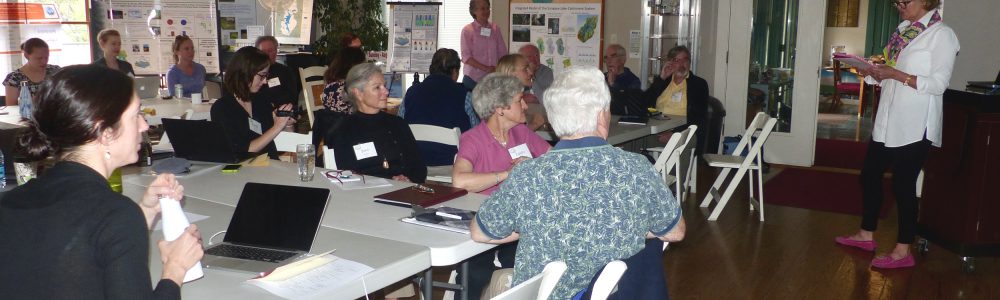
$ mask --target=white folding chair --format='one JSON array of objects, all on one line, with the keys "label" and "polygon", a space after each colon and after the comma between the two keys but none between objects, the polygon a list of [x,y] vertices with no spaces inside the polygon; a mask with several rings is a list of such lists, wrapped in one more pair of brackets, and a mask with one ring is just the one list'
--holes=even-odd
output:
[{"label": "white folding chair", "polygon": [[[310,128],[313,124],[315,119],[314,118],[313,111],[323,106],[319,95],[314,93],[314,86],[325,86],[325,82],[322,78],[327,68],[326,66],[312,66],[314,67],[303,68],[299,68],[300,76],[300,82],[302,87],[303,101],[307,110],[307,114],[310,124]],[[319,79],[308,80],[311,78],[315,78],[316,77],[322,77]]]},{"label": "white folding chair", "polygon": [[[754,210],[755,199],[760,209],[760,221],[764,221],[764,216],[762,180],[762,173],[761,166],[763,162],[761,150],[778,119],[771,118],[762,112],[757,114],[731,155],[706,154],[703,156],[709,166],[722,168],[722,170],[703,200],[699,207],[707,208],[715,200],[719,201],[707,219],[714,222],[728,202],[744,175],[749,175],[749,191],[750,211]],[[719,190],[729,174],[734,168],[736,172],[727,185],[724,193],[720,197]],[[754,198],[754,179],[753,170],[757,171],[757,183],[758,197]],[[748,148],[748,155],[742,156],[743,150]],[[759,134],[754,142],[753,136],[759,130]]]},{"label": "white folding chair", "polygon": [[681,176],[680,159],[698,129],[696,125],[692,125],[681,132],[672,134],[665,147],[663,147],[654,165],[654,170],[658,171],[666,184],[675,186],[675,197],[679,202],[683,200],[683,195],[682,182],[686,186],[685,180],[688,174]]},{"label": "white folding chair", "polygon": [[[675,189],[675,195],[678,200],[682,200],[688,195],[696,192],[697,160],[694,149],[694,145],[689,142],[694,138],[697,125],[689,125],[695,128],[684,139],[678,140],[677,145],[681,145],[676,162],[674,175],[669,175],[666,173],[662,173],[668,185],[675,182],[676,178],[680,178],[679,183]],[[669,140],[665,147],[653,147],[644,149],[648,152],[656,156],[658,161],[662,157],[669,157],[670,151],[664,151],[664,149],[673,149]],[[681,162],[684,153],[689,153],[688,159],[687,168],[683,168]],[[670,139],[677,135],[673,134]],[[681,172],[685,175],[680,176]]]},{"label": "white folding chair", "polygon": [[607,264],[602,271],[600,276],[597,279],[592,290],[590,299],[595,300],[605,300],[611,293],[617,285],[622,275],[627,270],[627,266],[622,260],[616,260]]},{"label": "white folding chair", "polygon": [[[438,126],[422,124],[411,124],[410,127],[416,141],[425,141],[438,143],[448,145],[452,145],[458,147],[461,131],[458,127],[448,128]],[[445,166],[434,166],[428,167],[427,179],[442,182],[451,183],[453,177],[451,177],[453,165],[447,165]]]},{"label": "white folding chair", "polygon": [[330,148],[324,147],[323,148],[323,154],[324,168],[327,169],[334,170],[338,170],[335,158],[334,150]]},{"label": "white folding chair", "polygon": [[554,261],[547,264],[541,273],[532,277],[527,280],[490,299],[499,300],[547,300],[567,268],[566,264],[562,261]]},{"label": "white folding chair", "polygon": [[203,99],[207,100],[212,99],[218,99],[222,97],[221,87],[218,82],[210,81],[206,81],[203,90]]},{"label": "white folding chair", "polygon": [[301,134],[299,133],[282,131],[275,137],[274,142],[278,151],[285,152],[296,152],[297,145],[302,144],[312,144],[311,133],[307,134]]}]

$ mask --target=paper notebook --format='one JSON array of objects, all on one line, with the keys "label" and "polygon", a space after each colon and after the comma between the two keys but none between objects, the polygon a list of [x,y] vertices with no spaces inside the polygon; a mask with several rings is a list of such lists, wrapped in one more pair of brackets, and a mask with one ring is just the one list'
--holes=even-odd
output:
[{"label": "paper notebook", "polygon": [[[373,196],[375,202],[391,205],[410,208],[414,205],[418,205],[422,207],[429,207],[467,194],[468,190],[436,184],[424,183],[426,184],[412,186],[399,189],[391,192]],[[429,190],[418,188],[421,186],[429,188]]]},{"label": "paper notebook", "polygon": [[862,69],[866,69],[872,67],[873,65],[863,58],[852,54],[842,53],[834,53],[833,58],[837,60],[845,63],[854,67]]}]

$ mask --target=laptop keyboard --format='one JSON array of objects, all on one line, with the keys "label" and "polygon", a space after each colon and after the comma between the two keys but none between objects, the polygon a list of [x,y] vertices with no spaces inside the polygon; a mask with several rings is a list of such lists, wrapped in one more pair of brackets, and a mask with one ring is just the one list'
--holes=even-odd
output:
[{"label": "laptop keyboard", "polygon": [[285,251],[239,246],[227,244],[221,244],[206,251],[206,254],[251,260],[271,262],[280,262],[296,255],[299,253]]}]

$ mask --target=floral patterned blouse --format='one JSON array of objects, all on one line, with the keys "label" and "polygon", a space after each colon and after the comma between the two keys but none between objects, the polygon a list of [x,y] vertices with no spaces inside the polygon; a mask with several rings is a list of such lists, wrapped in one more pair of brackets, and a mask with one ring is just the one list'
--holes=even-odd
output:
[{"label": "floral patterned blouse", "polygon": [[[33,97],[40,87],[43,81],[35,82],[31,81],[27,75],[18,68],[6,76],[2,83],[5,86],[20,88],[20,83],[23,81],[28,81],[28,86],[31,96]],[[44,79],[48,79],[58,71],[60,70],[60,67],[55,65],[46,65],[45,70],[45,75]],[[7,95],[9,96],[17,97],[20,95]]]},{"label": "floral patterned blouse", "polygon": [[352,104],[346,98],[346,93],[344,87],[345,80],[341,79],[327,84],[324,89],[321,98],[324,107],[329,110],[347,114],[352,114]]}]

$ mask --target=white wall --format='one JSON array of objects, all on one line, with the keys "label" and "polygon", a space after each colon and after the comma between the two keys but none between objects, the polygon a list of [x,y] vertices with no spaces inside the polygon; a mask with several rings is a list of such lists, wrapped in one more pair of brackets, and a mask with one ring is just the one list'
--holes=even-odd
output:
[{"label": "white wall", "polygon": [[1000,51],[997,50],[1000,45],[1000,35],[995,30],[1000,27],[1000,20],[995,13],[1000,10],[1000,1],[994,0],[967,0],[953,1],[945,0],[948,4],[944,10],[943,21],[954,29],[961,45],[961,50],[956,60],[950,86],[953,89],[964,89],[967,81],[994,80],[1000,68]]},{"label": "white wall", "polygon": [[831,55],[830,50],[833,45],[841,45],[846,46],[845,52],[861,56],[864,55],[868,13],[869,0],[860,0],[858,27],[825,27],[824,42],[822,49],[824,49],[823,58],[824,65],[829,65]]}]

